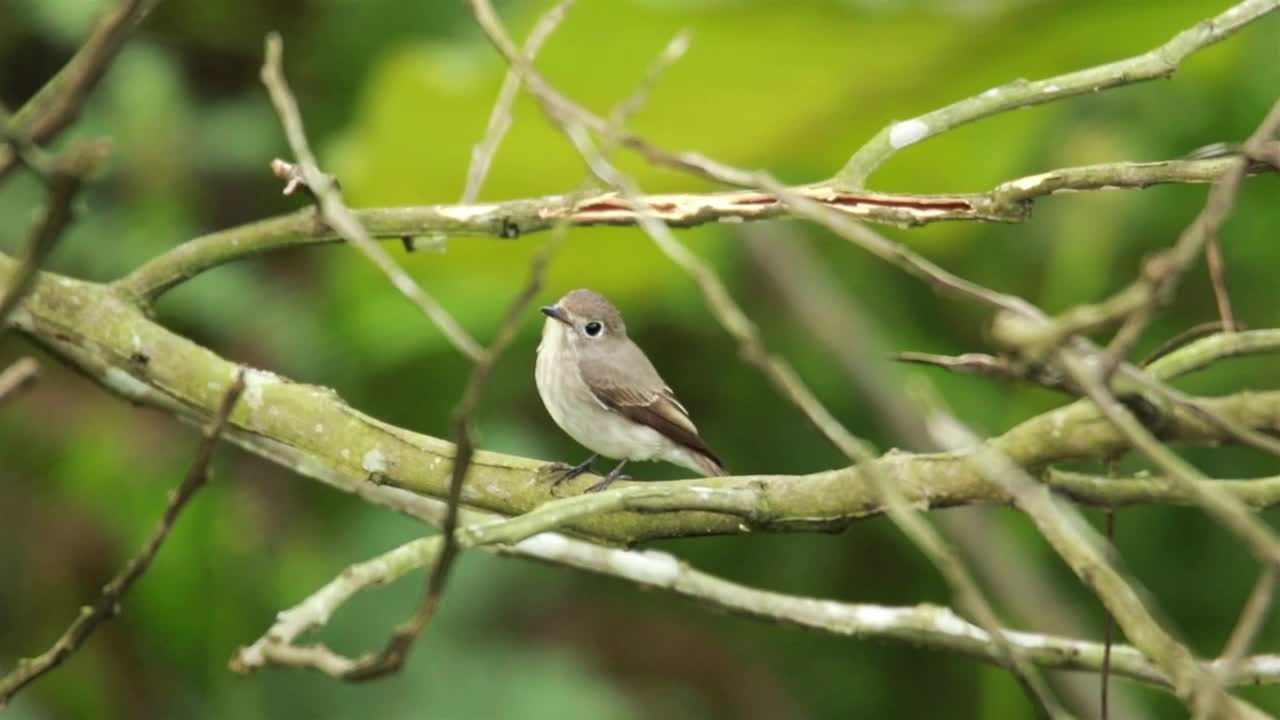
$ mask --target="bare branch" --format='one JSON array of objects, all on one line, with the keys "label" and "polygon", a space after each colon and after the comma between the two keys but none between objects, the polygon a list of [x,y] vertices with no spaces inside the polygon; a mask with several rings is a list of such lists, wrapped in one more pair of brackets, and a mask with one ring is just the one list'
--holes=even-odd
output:
[{"label": "bare branch", "polygon": [[[371,237],[398,241],[421,236],[486,235],[505,239],[550,229],[560,222],[583,226],[636,226],[641,210],[615,191],[567,197],[563,195],[471,205],[437,205],[351,210],[356,219]],[[340,241],[343,237],[309,209],[215,232],[189,241],[145,263],[116,284],[148,304],[175,285],[217,266],[285,247]],[[789,186],[787,197],[807,198],[835,213],[872,222],[900,225],[920,225],[941,221],[1021,222],[1028,217],[1026,198],[1016,202],[999,199],[995,193],[973,195],[847,192],[824,185]],[[718,193],[652,194],[638,198],[653,216],[673,228],[687,228],[714,222],[746,222],[794,216],[790,209],[769,192],[744,190]],[[1057,171],[1064,174],[1077,169],[1089,178],[1087,189],[1098,186],[1142,187],[1153,182],[1188,183],[1212,182],[1233,159],[1221,159],[1142,164],[1120,163]],[[1076,187],[1069,183],[1058,186],[1036,184],[1034,192],[1042,195]],[[1124,183],[1138,167],[1150,167],[1142,182]]]},{"label": "bare branch", "polygon": [[291,148],[298,161],[296,168],[279,160],[271,166],[274,171],[289,182],[286,192],[303,183],[314,195],[325,223],[367,256],[387,277],[396,289],[412,302],[434,323],[457,350],[476,362],[483,357],[483,349],[436,300],[423,290],[368,233],[358,219],[343,203],[341,193],[333,179],[320,171],[308,144],[297,104],[283,75],[282,58],[282,43],[278,34],[270,34],[267,39],[262,78],[283,125]]},{"label": "bare branch", "polygon": [[899,352],[894,357],[899,361],[943,368],[952,372],[985,376],[1003,380],[1027,382],[1049,389],[1078,396],[1079,391],[1055,369],[1044,364],[1024,361],[1017,359],[980,353],[969,353],[953,356],[916,352]]},{"label": "bare branch", "polygon": [[397,671],[401,668],[413,643],[435,616],[442,601],[451,568],[462,546],[458,530],[464,483],[474,456],[474,417],[494,365],[515,337],[521,322],[543,284],[547,265],[557,246],[557,237],[553,237],[531,264],[529,281],[513,300],[493,342],[473,368],[467,385],[454,413],[455,452],[450,474],[446,515],[441,527],[442,546],[438,551],[422,600],[410,621],[396,630],[383,650],[376,655],[363,658],[356,662],[344,674],[342,678],[353,681],[362,681],[378,678]]},{"label": "bare branch", "polygon": [[[484,551],[532,559],[630,582],[643,588],[671,592],[706,606],[757,618],[840,636],[891,640],[960,654],[996,665],[1000,662],[986,632],[944,608],[927,605],[900,607],[845,603],[794,596],[745,587],[700,571],[666,553],[605,547],[555,532],[542,532],[514,544],[481,544]],[[438,536],[412,541],[368,561],[353,565],[299,604],[281,613],[272,627],[258,641],[236,653],[231,666],[238,672],[251,672],[272,663],[313,668],[339,678],[349,660],[318,645],[289,647],[305,633],[324,624],[353,595],[367,588],[388,583],[433,562]],[[1098,672],[1104,652],[1102,644],[1007,630],[1004,635],[1040,667],[1056,669]],[[1168,689],[1165,675],[1131,645],[1114,646],[1114,674]],[[1280,656],[1260,655],[1244,659],[1231,685],[1280,683]],[[446,504],[389,487],[378,487],[379,503],[394,507],[408,502],[417,508],[416,516],[439,523],[447,512]],[[502,537],[514,537],[516,526],[493,514],[463,510],[463,521],[468,528],[503,528]],[[655,486],[619,489],[572,499],[597,512],[623,494],[653,493]],[[497,543],[498,535],[488,534],[484,540]]]},{"label": "bare branch", "polygon": [[31,385],[37,378],[40,369],[38,364],[32,357],[24,357],[14,362],[0,372],[0,402]]},{"label": "bare branch", "polygon": [[[207,383],[225,384],[237,366],[163,327],[110,287],[42,273],[33,291],[9,322],[69,365],[131,402],[158,408],[178,418],[204,423],[215,414],[218,398],[209,392]],[[226,437],[270,461],[350,493],[367,498],[371,477],[438,498],[446,496],[454,447],[448,442],[387,425],[346,405],[328,388],[297,383],[262,370],[247,373],[252,411],[227,428]],[[883,511],[878,494],[859,468],[850,467],[802,476],[752,476],[666,483],[673,491],[693,485],[746,490],[751,500],[738,513],[670,512],[646,515],[624,514],[578,521],[572,531],[625,544],[664,537],[765,531],[832,530]],[[1091,402],[1079,401],[1026,420],[989,442],[992,447],[1034,473],[1059,461],[1106,459],[1129,448],[1127,437],[1102,418]],[[985,480],[956,455],[893,452],[876,462],[917,508],[940,508],[963,504],[1008,503],[1009,496]],[[542,461],[479,451],[469,472],[467,505],[515,516],[549,500]],[[1280,430],[1280,392],[1251,392],[1203,400],[1212,411],[1255,429]],[[1229,435],[1183,412],[1161,418],[1161,437],[1167,442],[1207,446],[1235,441]],[[1186,368],[1213,354],[1239,349],[1231,335],[1200,341],[1219,347],[1214,353],[1194,343],[1155,363]],[[0,254],[0,282],[16,264]],[[152,359],[144,368],[129,358],[140,351]],[[1185,351],[1198,359],[1193,363],[1181,360]],[[1237,336],[1256,339],[1254,330]]]},{"label": "bare branch", "polygon": [[[900,492],[877,467],[873,448],[838,422],[783,358],[768,354],[755,326],[735,302],[712,268],[679,243],[665,224],[646,213],[639,220],[641,226],[665,254],[685,270],[700,287],[711,310],[724,328],[739,341],[742,353],[748,362],[757,366],[782,394],[796,406],[824,436],[853,462],[866,468],[890,518],[939,570],[963,606],[975,615],[994,640],[1001,658],[1014,674],[1035,707],[1046,717],[1060,718],[1068,715],[1026,659],[1004,637],[995,613],[967,568],[931,525],[910,508]],[[621,192],[633,205],[637,205],[640,191],[635,182],[617,170],[597,149],[583,130],[584,126],[576,116],[553,117],[598,177]],[[679,52],[669,48],[661,66],[683,52],[682,46]]]},{"label": "bare branch", "polygon": [[[84,103],[134,30],[161,0],[119,0],[99,17],[85,42],[67,64],[14,114],[10,131],[27,142],[39,144],[50,140],[74,121]],[[4,177],[19,159],[16,153],[5,144],[0,144],[0,178]]]},{"label": "bare branch", "polygon": [[[1164,476],[1143,475],[1113,478],[1050,468],[1042,479],[1055,491],[1080,503],[1104,509],[1114,509],[1139,504],[1197,505],[1196,497],[1185,486]],[[1280,506],[1280,476],[1253,479],[1212,479],[1209,484],[1254,510],[1262,510]]]},{"label": "bare branch", "polygon": [[84,181],[97,165],[101,158],[102,147],[95,144],[83,144],[75,146],[48,166],[48,206],[30,231],[18,269],[11,275],[0,296],[0,327],[28,292],[38,272],[73,217],[73,203]]},{"label": "bare branch", "polygon": [[[1269,566],[1264,568],[1240,615],[1236,625],[1231,634],[1215,672],[1221,680],[1229,683],[1242,659],[1244,658],[1266,619],[1273,597],[1277,572],[1274,567]],[[1196,720],[1203,720],[1213,716],[1217,708],[1218,698],[1210,694],[1197,710],[1195,716]]]},{"label": "bare branch", "polygon": [[[471,164],[467,174],[466,186],[460,202],[465,205],[476,201],[498,147],[511,125],[513,108],[520,85],[520,75],[510,68],[505,75],[498,97],[492,109],[484,137],[473,147]],[[526,40],[523,53],[532,61],[551,34],[563,21],[574,0],[562,0],[539,18]]]},{"label": "bare branch", "polygon": [[1201,49],[1220,41],[1280,7],[1278,0],[1246,0],[1180,33],[1162,45],[1138,56],[1037,81],[1017,80],[908,120],[892,123],[856,151],[836,176],[839,186],[858,189],[881,164],[903,148],[976,120],[1008,111],[1111,88],[1172,75],[1186,58]]},{"label": "bare branch", "polygon": [[[1204,208],[1171,248],[1147,260],[1138,280],[1101,303],[1077,306],[1053,319],[1051,323],[1033,322],[1017,317],[999,317],[992,332],[999,341],[1034,355],[1058,346],[1068,337],[1088,333],[1128,319],[1139,313],[1148,313],[1169,300],[1184,274],[1203,251],[1207,242],[1217,236],[1219,229],[1234,208],[1236,195],[1248,168],[1247,157],[1234,157],[1210,191]],[[1272,140],[1280,129],[1280,101],[1277,101],[1245,146],[1252,148]],[[1279,0],[1272,5],[1280,6]]]},{"label": "bare branch", "polygon": [[171,495],[158,525],[140,552],[106,585],[93,605],[82,606],[79,615],[48,651],[34,658],[20,660],[16,668],[0,679],[0,708],[4,707],[25,686],[62,664],[85,643],[99,625],[120,612],[122,598],[146,572],[172,529],[180,513],[198,490],[207,482],[208,470],[220,434],[226,425],[245,386],[244,373],[239,373],[224,393],[218,413],[204,432],[204,438],[191,468],[180,485]]},{"label": "bare branch", "polygon": [[[1030,517],[1042,535],[1078,576],[1099,598],[1133,644],[1166,673],[1177,696],[1189,706],[1208,689],[1223,694],[1217,683],[1205,684],[1209,674],[1196,660],[1192,653],[1159,623],[1136,588],[1115,564],[1096,532],[1074,509],[1054,501],[1047,490],[1035,482],[1010,459],[982,445],[970,431],[949,415],[935,409],[929,423],[934,437],[945,446],[957,450],[967,449],[974,464],[989,479],[1013,495],[1016,506]],[[1230,704],[1222,707],[1233,716],[1240,711],[1241,703],[1233,698]]]},{"label": "bare branch", "polygon": [[1064,351],[1059,353],[1059,358],[1066,371],[1096,405],[1102,414],[1116,426],[1132,446],[1141,452],[1164,472],[1220,523],[1243,540],[1258,557],[1271,564],[1280,564],[1280,538],[1262,521],[1251,513],[1243,503],[1213,486],[1202,473],[1163,444],[1116,398],[1103,382],[1096,367],[1074,353]]}]

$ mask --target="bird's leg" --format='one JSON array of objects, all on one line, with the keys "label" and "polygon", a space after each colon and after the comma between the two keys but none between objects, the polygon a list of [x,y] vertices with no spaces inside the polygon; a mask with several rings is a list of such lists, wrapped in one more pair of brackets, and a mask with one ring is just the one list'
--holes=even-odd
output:
[{"label": "bird's leg", "polygon": [[563,482],[574,478],[592,470],[592,466],[599,456],[598,454],[594,454],[586,460],[576,465],[569,465],[562,463],[552,463],[551,467],[557,474],[555,479],[551,485],[550,490],[554,491],[557,486]]},{"label": "bird's leg", "polygon": [[629,479],[628,476],[622,475],[621,471],[628,461],[624,459],[614,468],[608,474],[604,480],[588,489],[587,493],[602,491],[606,489],[615,481],[619,479]]}]

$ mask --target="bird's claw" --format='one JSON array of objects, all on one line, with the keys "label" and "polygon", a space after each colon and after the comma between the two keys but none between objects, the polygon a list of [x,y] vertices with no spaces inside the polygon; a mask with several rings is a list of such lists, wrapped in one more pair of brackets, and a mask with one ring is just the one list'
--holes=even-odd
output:
[{"label": "bird's claw", "polygon": [[562,483],[590,471],[597,456],[593,456],[587,460],[577,465],[572,465],[560,462],[547,463],[538,471],[554,474],[555,478],[552,482],[550,488],[552,492]]},{"label": "bird's claw", "polygon": [[585,491],[585,493],[593,493],[605,490],[616,480],[629,480],[632,478],[628,475],[621,474],[615,475],[611,474],[598,483],[592,486]]}]

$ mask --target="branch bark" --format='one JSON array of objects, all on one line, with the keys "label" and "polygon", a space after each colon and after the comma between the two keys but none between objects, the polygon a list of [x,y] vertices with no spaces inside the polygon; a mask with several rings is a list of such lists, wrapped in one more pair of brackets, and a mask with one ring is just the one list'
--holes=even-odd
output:
[{"label": "branch bark", "polygon": [[[160,326],[114,288],[41,272],[32,293],[9,319],[13,326],[117,395],[193,423],[204,423],[214,416],[222,388],[233,379],[237,365]],[[306,476],[358,495],[384,482],[437,498],[446,496],[454,449],[451,443],[387,425],[346,405],[331,389],[292,382],[267,371],[247,370],[245,399],[231,419],[225,436],[250,451]],[[670,491],[669,509],[684,508],[681,512],[610,514],[571,525],[571,531],[613,542],[630,543],[665,537],[769,531],[835,530],[884,510],[879,494],[861,469],[850,467],[800,476],[747,476],[680,481],[664,484]],[[1027,420],[987,443],[1031,473],[1066,460],[1104,459],[1128,448],[1127,439],[1088,402],[1079,401]],[[876,460],[879,470],[900,487],[907,501],[920,508],[1010,502],[1009,496],[951,453],[919,454],[892,452]],[[464,505],[508,515],[524,513],[551,499],[544,461],[478,450],[463,497]],[[1202,401],[1211,410],[1247,427],[1274,432],[1280,430],[1280,391],[1241,393]],[[1172,443],[1215,444],[1231,441],[1229,435],[1189,413],[1176,412],[1161,421],[1161,438]],[[1198,342],[1161,360],[1156,366],[1185,367],[1181,352],[1192,353],[1198,363],[1211,354]],[[699,488],[733,490],[734,505],[708,507]],[[1132,491],[1120,485],[1114,492],[1115,503],[1171,497],[1174,493],[1135,498]],[[0,254],[0,281],[13,273],[15,262]],[[587,476],[564,484],[573,491],[595,483]],[[1240,343],[1222,341],[1222,353],[1240,350]],[[1109,489],[1097,489],[1092,496],[1099,502],[1112,495]]]}]

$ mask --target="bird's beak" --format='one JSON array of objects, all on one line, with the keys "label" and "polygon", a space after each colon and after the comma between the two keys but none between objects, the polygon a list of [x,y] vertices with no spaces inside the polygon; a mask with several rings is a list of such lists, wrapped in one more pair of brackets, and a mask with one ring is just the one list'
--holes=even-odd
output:
[{"label": "bird's beak", "polygon": [[549,317],[567,325],[572,325],[568,315],[559,305],[550,305],[541,308],[541,312]]}]

